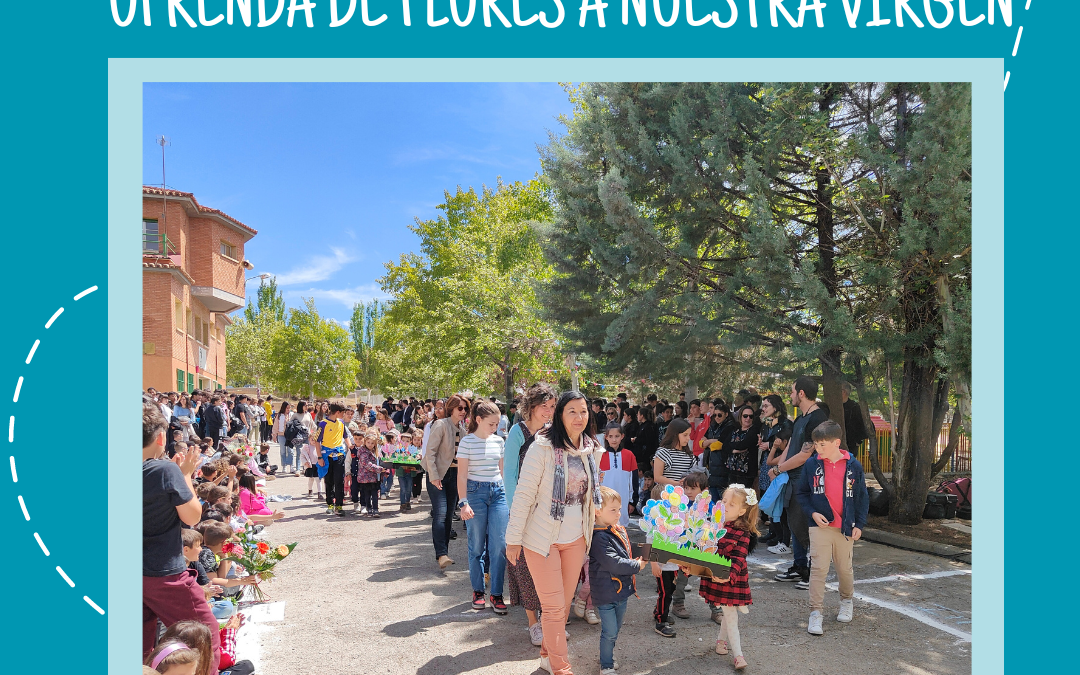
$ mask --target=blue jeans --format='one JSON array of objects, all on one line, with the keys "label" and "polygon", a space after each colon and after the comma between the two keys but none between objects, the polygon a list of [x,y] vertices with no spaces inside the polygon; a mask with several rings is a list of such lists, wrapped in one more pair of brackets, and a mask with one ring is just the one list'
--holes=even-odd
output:
[{"label": "blue jeans", "polygon": [[215,618],[219,620],[223,620],[227,619],[233,615],[235,611],[235,606],[230,600],[211,600],[210,603],[211,610]]},{"label": "blue jeans", "polygon": [[384,465],[380,462],[380,464],[390,469],[390,473],[386,474],[381,480],[380,491],[383,496],[388,496],[393,485],[394,479],[394,469],[392,464]]},{"label": "blue jeans", "polygon": [[297,469],[298,465],[296,461],[296,453],[294,449],[286,443],[284,435],[279,435],[277,438],[280,450],[281,469],[283,470],[287,466]]},{"label": "blue jeans", "polygon": [[467,531],[468,539],[470,580],[474,591],[485,592],[484,567],[481,559],[486,547],[492,595],[501,596],[503,593],[506,564],[505,553],[505,534],[508,523],[509,513],[502,481],[490,482],[479,482],[468,479],[466,499],[475,516],[468,522]]},{"label": "blue jeans", "polygon": [[398,481],[400,496],[399,501],[401,505],[409,504],[412,495],[414,474],[407,472],[402,472],[398,477]]},{"label": "blue jeans", "polygon": [[617,637],[622,625],[627,605],[627,598],[614,602],[595,607],[601,622],[600,651],[600,669],[614,668],[614,649]]},{"label": "blue jeans", "polygon": [[427,490],[431,505],[433,517],[431,527],[432,537],[436,560],[443,555],[447,555],[453,523],[452,519],[458,498],[457,491],[457,467],[449,467],[441,480],[442,490],[435,488],[431,482],[431,474],[427,474]]}]

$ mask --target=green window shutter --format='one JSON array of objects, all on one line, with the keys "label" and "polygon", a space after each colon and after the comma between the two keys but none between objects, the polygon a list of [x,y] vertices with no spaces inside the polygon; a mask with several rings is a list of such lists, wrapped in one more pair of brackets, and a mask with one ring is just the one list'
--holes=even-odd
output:
[{"label": "green window shutter", "polygon": [[195,390],[194,383],[194,373],[187,373],[187,387],[186,392],[190,393]]},{"label": "green window shutter", "polygon": [[185,375],[184,371],[180,369],[177,369],[177,391],[183,391],[184,387],[184,383]]}]

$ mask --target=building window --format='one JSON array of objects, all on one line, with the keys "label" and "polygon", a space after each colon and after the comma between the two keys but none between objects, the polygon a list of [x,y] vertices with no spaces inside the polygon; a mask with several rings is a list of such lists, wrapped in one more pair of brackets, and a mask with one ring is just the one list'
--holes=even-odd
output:
[{"label": "building window", "polygon": [[185,379],[185,371],[177,368],[177,387],[176,391],[180,392],[184,391]]},{"label": "building window", "polygon": [[162,239],[160,235],[158,220],[145,219],[142,221],[143,243],[143,253],[162,254]]},{"label": "building window", "polygon": [[235,246],[224,241],[221,241],[220,246],[221,251],[221,255],[236,260],[236,250]]},{"label": "building window", "polygon": [[174,318],[175,328],[179,330],[183,330],[184,324],[184,310],[182,301],[179,299],[175,299],[175,307]]},{"label": "building window", "polygon": [[192,337],[194,332],[192,327],[194,326],[193,321],[192,313],[189,308],[186,312],[186,318],[185,329],[188,335]]}]

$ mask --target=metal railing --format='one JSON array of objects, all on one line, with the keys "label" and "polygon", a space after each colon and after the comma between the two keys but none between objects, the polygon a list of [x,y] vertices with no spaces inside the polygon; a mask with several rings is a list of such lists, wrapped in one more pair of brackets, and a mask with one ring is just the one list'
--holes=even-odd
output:
[{"label": "metal railing", "polygon": [[177,250],[175,246],[164,233],[147,233],[143,232],[143,255],[156,255],[164,257],[177,254]]},{"label": "metal railing", "polygon": [[[971,472],[972,462],[971,441],[965,433],[961,432],[956,450],[943,472]],[[893,470],[893,459],[891,451],[891,433],[889,429],[878,429],[877,434],[879,463],[883,472],[888,473]],[[934,460],[938,460],[947,446],[950,428],[950,423],[945,423],[940,431],[935,445]],[[867,439],[861,443],[857,451],[856,457],[866,470],[870,471],[869,443]]]}]

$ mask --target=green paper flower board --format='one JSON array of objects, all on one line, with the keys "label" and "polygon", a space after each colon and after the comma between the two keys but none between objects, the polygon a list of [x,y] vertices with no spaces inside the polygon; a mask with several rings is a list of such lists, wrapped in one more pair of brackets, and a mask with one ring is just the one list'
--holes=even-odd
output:
[{"label": "green paper flower board", "polygon": [[396,465],[400,464],[403,465],[420,466],[420,455],[402,451],[396,451],[391,453],[383,454],[381,460],[391,462]]},{"label": "green paper flower board", "polygon": [[690,566],[692,573],[698,576],[708,576],[724,580],[730,576],[731,561],[725,557],[705,552],[691,546],[678,547],[662,539],[658,539],[653,542],[648,556],[648,560],[663,563],[679,563]]}]

